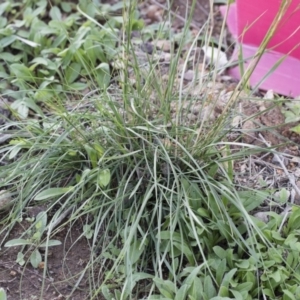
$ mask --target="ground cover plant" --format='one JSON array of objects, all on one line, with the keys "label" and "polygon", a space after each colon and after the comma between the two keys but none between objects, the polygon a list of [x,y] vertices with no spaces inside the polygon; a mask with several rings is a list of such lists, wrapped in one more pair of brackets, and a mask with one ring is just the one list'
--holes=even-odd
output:
[{"label": "ground cover plant", "polygon": [[[220,61],[225,38],[224,25],[217,39],[212,37],[214,16],[212,6],[206,22],[195,31],[191,31],[192,13],[187,17],[185,26],[179,31],[172,27],[174,14],[170,10],[155,16],[159,21],[148,26],[138,3],[133,1],[102,4],[86,0],[76,3],[65,1],[22,1],[8,0],[0,5],[0,66],[2,111],[1,128],[0,260],[1,276],[0,287],[10,284],[10,276],[20,279],[17,292],[6,289],[7,299],[62,299],[208,299],[298,299],[300,292],[299,245],[300,211],[299,206],[288,204],[292,194],[288,189],[290,184],[297,190],[289,176],[287,186],[269,183],[261,168],[255,185],[243,184],[245,178],[250,181],[251,174],[242,172],[243,162],[252,157],[276,157],[281,169],[289,174],[275,145],[261,138],[259,145],[252,140],[255,134],[272,131],[269,125],[248,128],[242,124],[255,124],[275,107],[283,108],[283,98],[268,97],[263,101],[248,89],[247,81],[252,69],[246,70],[242,81],[224,92],[221,77],[225,67]],[[67,262],[77,244],[88,248],[88,255],[83,262],[73,260],[71,264],[82,266],[77,273],[70,272]],[[27,269],[40,281],[34,292],[23,290]],[[63,277],[56,280],[52,258],[62,252]],[[260,105],[261,110],[245,117],[245,102],[249,106]],[[286,115],[297,114],[295,106],[288,102]],[[4,259],[12,250],[14,263],[11,268]],[[270,35],[264,42],[257,57],[262,54]],[[61,282],[68,282],[68,289],[61,291]],[[207,55],[211,45],[216,54]],[[0,288],[0,299],[5,299],[5,293]],[[67,246],[67,236],[71,236],[71,245]],[[207,54],[198,53],[203,47]],[[198,4],[194,0],[191,10]]]}]

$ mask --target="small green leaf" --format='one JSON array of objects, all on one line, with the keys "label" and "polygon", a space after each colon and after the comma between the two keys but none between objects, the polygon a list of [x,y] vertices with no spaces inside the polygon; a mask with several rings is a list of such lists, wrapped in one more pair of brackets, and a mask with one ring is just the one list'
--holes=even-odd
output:
[{"label": "small green leaf", "polygon": [[144,28],[145,25],[143,20],[141,19],[137,20],[133,20],[132,24],[131,25],[132,29],[130,30],[137,31],[138,31]]},{"label": "small green leaf", "polygon": [[219,285],[221,285],[221,284],[223,277],[224,274],[226,270],[226,259],[222,259],[222,260],[219,264],[216,271],[216,280]]},{"label": "small green leaf", "polygon": [[41,192],[37,195],[36,195],[34,199],[37,200],[43,200],[51,198],[58,196],[63,195],[67,193],[68,193],[74,189],[74,187],[72,186],[64,188],[50,188],[45,190]]},{"label": "small green leaf", "polygon": [[84,144],[84,147],[89,157],[90,161],[91,164],[93,169],[95,169],[97,167],[97,163],[98,157],[96,149],[95,150],[93,146],[92,148],[89,144]]},{"label": "small green leaf", "polygon": [[61,12],[58,7],[54,6],[53,6],[50,11],[49,14],[52,20],[55,20],[59,21],[62,19],[62,15]]},{"label": "small green leaf", "polygon": [[108,64],[106,63],[101,63],[97,68],[96,66],[97,81],[100,87],[104,89],[109,85],[110,81],[110,69]]},{"label": "small green leaf", "polygon": [[189,296],[193,297],[196,300],[201,299],[201,296],[203,292],[203,285],[201,280],[197,277],[196,278],[195,276],[194,281],[190,289],[189,290]]},{"label": "small green leaf", "polygon": [[35,102],[35,101],[30,98],[25,98],[24,97],[23,102],[26,107],[31,109],[37,113],[41,116],[44,116],[44,114],[42,110],[40,108]]},{"label": "small green leaf", "polygon": [[244,296],[239,292],[235,290],[230,290],[230,291],[233,295],[235,300],[244,300],[245,298],[246,297],[242,297]]},{"label": "small green leaf", "polygon": [[208,299],[211,299],[217,295],[217,293],[212,280],[210,276],[206,276],[204,280],[204,284],[203,285],[204,289],[204,293],[208,296]]},{"label": "small green leaf", "polygon": [[25,264],[24,255],[22,252],[18,252],[17,258],[16,261],[19,265],[23,266]]},{"label": "small green leaf", "polygon": [[175,300],[181,300],[186,299],[188,288],[189,290],[189,285],[185,284],[184,283],[176,293]]},{"label": "small green leaf", "polygon": [[62,8],[62,10],[66,13],[70,13],[72,9],[71,5],[69,4],[71,3],[65,2],[61,2],[60,4]]},{"label": "small green leaf", "polygon": [[290,130],[298,134],[300,134],[300,125],[298,125],[296,126],[291,128]]},{"label": "small green leaf", "polygon": [[287,202],[290,195],[288,191],[286,190],[288,189],[282,188],[279,193],[279,199],[281,203],[285,203]]},{"label": "small green leaf", "polygon": [[34,268],[37,268],[38,266],[42,261],[42,257],[39,251],[37,249],[35,250],[34,250],[30,256],[30,260],[31,264]]},{"label": "small green leaf", "polygon": [[62,244],[59,240],[49,240],[39,245],[39,247],[47,247],[58,246]]},{"label": "small green leaf", "polygon": [[34,233],[32,237],[32,241],[33,240],[36,242],[40,241],[42,235],[41,232],[38,231]]},{"label": "small green leaf", "polygon": [[100,170],[100,172],[98,174],[98,183],[101,187],[105,187],[110,183],[111,177],[110,170],[108,169],[103,169],[105,170]]},{"label": "small green leaf", "polygon": [[7,298],[5,290],[2,288],[0,288],[0,300],[7,300]]},{"label": "small green leaf", "polygon": [[240,283],[236,288],[237,291],[242,292],[247,292],[251,291],[251,288],[252,290],[254,284],[251,282],[243,282],[245,283]]},{"label": "small green leaf", "polygon": [[224,249],[219,246],[215,246],[214,248],[213,246],[213,250],[217,256],[221,259],[222,259],[226,258],[227,254],[227,253]]},{"label": "small green leaf", "polygon": [[174,283],[169,280],[163,280],[157,277],[153,279],[153,280],[156,286],[159,290],[161,294],[165,297],[169,299],[174,299],[174,295],[176,292],[176,288],[174,284]]},{"label": "small green leaf", "polygon": [[229,284],[234,275],[237,271],[237,269],[236,268],[231,270],[227,273],[226,273],[224,277],[223,276],[222,286],[229,287]]},{"label": "small green leaf", "polygon": [[21,57],[21,55],[14,55],[8,52],[2,52],[0,58],[0,60],[7,61],[5,62],[9,62],[11,63],[20,61]]},{"label": "small green leaf", "polygon": [[292,293],[288,290],[284,289],[283,292],[286,297],[284,298],[287,299],[292,300],[296,300],[295,296],[292,294],[294,293]]},{"label": "small green leaf", "polygon": [[91,225],[87,224],[86,223],[83,227],[83,231],[86,238],[89,239],[93,236],[93,234],[94,230],[92,228],[91,230]]},{"label": "small green leaf", "polygon": [[210,215],[207,209],[202,208],[198,208],[197,211],[197,212],[201,217],[210,218]]},{"label": "small green leaf", "polygon": [[14,42],[17,38],[15,35],[11,35],[6,37],[5,37],[0,40],[0,48],[4,48],[8,46]]},{"label": "small green leaf", "polygon": [[33,64],[37,66],[37,65],[41,65],[48,66],[49,62],[48,60],[42,57],[38,57],[34,58],[31,62]]},{"label": "small green leaf", "polygon": [[83,90],[87,88],[88,86],[88,84],[80,82],[75,82],[67,86],[71,89],[74,90]]},{"label": "small green leaf", "polygon": [[24,99],[14,101],[11,105],[11,108],[16,112],[21,119],[24,119],[28,117],[29,109],[27,105],[26,106],[26,101],[24,101]]},{"label": "small green leaf", "polygon": [[194,260],[193,252],[191,250],[187,243],[183,241],[179,243],[180,242],[173,241],[173,245],[180,251],[185,255],[191,265],[193,265],[195,261]]},{"label": "small green leaf", "polygon": [[292,213],[289,218],[288,223],[288,227],[290,230],[299,229],[300,227],[300,208],[295,206],[295,207],[292,208]]},{"label": "small green leaf", "polygon": [[129,252],[130,254],[128,258],[130,262],[131,266],[132,265],[138,261],[140,257],[143,253],[144,247],[140,241],[136,241],[131,245],[130,246]]},{"label": "small green leaf", "polygon": [[81,64],[73,62],[69,67],[68,67],[65,74],[67,83],[70,84],[72,83],[79,77],[81,69]]},{"label": "small green leaf", "polygon": [[229,291],[228,287],[222,286],[221,285],[218,292],[218,296],[223,297],[228,297],[229,295]]},{"label": "small green leaf", "polygon": [[[123,291],[122,293],[125,299],[129,299],[129,296],[132,292],[138,281],[141,281],[147,279],[153,278],[153,276],[149,274],[142,272],[139,272],[135,273],[130,276],[130,280],[126,281],[126,283],[123,289]],[[123,299],[123,297],[121,298],[118,299]]]},{"label": "small green leaf", "polygon": [[281,273],[278,269],[277,271],[273,273],[270,275],[269,276],[269,277],[274,279],[275,282],[279,283],[281,280]]},{"label": "small green leaf", "polygon": [[264,296],[267,296],[271,298],[269,299],[274,299],[276,298],[274,293],[271,289],[265,288],[264,287],[263,292]]},{"label": "small green leaf", "polygon": [[248,269],[250,265],[250,264],[249,260],[239,260],[235,265],[240,268],[243,269]]},{"label": "small green leaf", "polygon": [[0,15],[4,14],[6,12],[11,9],[11,4],[13,3],[6,1],[8,2],[1,3],[0,6]]},{"label": "small green leaf", "polygon": [[215,296],[217,297],[210,298],[210,300],[232,300],[232,298],[225,297]]},{"label": "small green leaf", "polygon": [[22,79],[31,82],[35,82],[35,80],[33,74],[30,70],[30,69],[25,66],[26,65],[20,64],[12,64],[10,67],[11,72],[19,79]]},{"label": "small green leaf", "polygon": [[110,292],[107,286],[108,285],[103,285],[105,286],[102,286],[101,290],[102,294],[106,300],[110,300],[114,299],[112,292],[111,294]]},{"label": "small green leaf", "polygon": [[282,244],[285,240],[278,231],[272,231],[271,234],[274,240],[279,243],[282,242]]},{"label": "small green leaf", "polygon": [[22,148],[21,146],[17,145],[16,145],[12,147],[10,151],[9,158],[10,160],[15,158]]},{"label": "small green leaf", "polygon": [[22,246],[27,245],[31,245],[33,244],[29,241],[24,239],[14,239],[9,241],[3,246],[8,247]]},{"label": "small green leaf", "polygon": [[42,234],[44,231],[47,225],[47,213],[44,211],[41,212],[37,214],[39,215],[36,216],[36,220],[35,225],[36,229]]}]

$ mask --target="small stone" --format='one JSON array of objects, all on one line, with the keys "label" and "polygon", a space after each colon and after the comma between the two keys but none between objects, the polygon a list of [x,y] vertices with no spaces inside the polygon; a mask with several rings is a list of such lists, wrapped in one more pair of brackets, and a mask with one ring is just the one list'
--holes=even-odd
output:
[{"label": "small stone", "polygon": [[225,66],[228,62],[227,58],[226,53],[222,51],[217,48],[205,46],[201,48],[205,54],[206,61],[220,68]]},{"label": "small stone", "polygon": [[264,96],[264,99],[269,100],[273,100],[274,98],[274,94],[273,90],[268,90]]},{"label": "small stone", "polygon": [[240,167],[240,170],[241,174],[245,173],[247,169],[248,168],[246,164],[242,164]]},{"label": "small stone", "polygon": [[192,106],[190,110],[194,115],[198,115],[201,111],[203,107],[203,105],[201,104],[196,104]]},{"label": "small stone", "polygon": [[188,109],[189,108],[191,104],[190,101],[182,101],[181,105],[181,109]]},{"label": "small stone", "polygon": [[214,86],[214,82],[208,82],[207,85],[208,88],[212,88]]},{"label": "small stone", "polygon": [[119,69],[117,70],[121,69],[125,69],[125,65],[123,61],[119,59],[115,60],[113,63],[112,61],[112,65],[114,69]]},{"label": "small stone", "polygon": [[256,139],[255,133],[250,131],[256,129],[255,123],[253,121],[249,120],[248,120],[246,121],[245,121],[242,127],[243,131],[245,131],[243,137],[245,143],[252,144]]},{"label": "small stone", "polygon": [[223,75],[222,77],[221,75],[221,80],[226,81],[231,81],[232,79],[232,77],[227,75]]},{"label": "small stone", "polygon": [[172,112],[176,112],[177,108],[176,106],[176,102],[171,102],[170,107],[170,111]]},{"label": "small stone", "polygon": [[195,72],[192,70],[187,70],[189,71],[185,72],[184,77],[184,79],[188,81],[192,81],[193,80],[195,76]]},{"label": "small stone", "polygon": [[294,172],[294,174],[296,177],[300,177],[300,168],[297,167]]},{"label": "small stone", "polygon": [[155,12],[154,16],[157,21],[162,21],[163,20],[162,16],[163,12],[163,10],[159,9],[161,10],[156,11],[156,14]]},{"label": "small stone", "polygon": [[150,5],[148,6],[146,14],[149,19],[154,20],[156,19],[156,14],[159,9],[159,7],[153,4],[154,5]]},{"label": "small stone", "polygon": [[162,60],[166,63],[167,63],[171,61],[172,55],[169,53],[163,53],[162,57],[161,55],[161,60]]},{"label": "small stone", "polygon": [[198,69],[198,73],[202,76],[204,76],[209,73],[206,69],[205,64],[201,63],[199,63],[197,69]]},{"label": "small stone", "polygon": [[168,40],[158,40],[153,43],[158,49],[160,49],[165,52],[170,52],[172,46],[172,42]]},{"label": "small stone", "polygon": [[215,118],[215,115],[213,109],[214,109],[214,105],[213,104],[209,104],[209,105],[204,106],[206,107],[201,108],[200,115],[200,119],[204,121],[206,121],[211,120]]},{"label": "small stone", "polygon": [[187,117],[190,121],[194,121],[198,119],[199,118],[195,115],[191,113],[189,113],[188,115],[187,113]]},{"label": "small stone", "polygon": [[242,117],[238,115],[239,116],[235,116],[232,121],[232,127],[237,128],[239,127],[242,122]]},{"label": "small stone", "polygon": [[141,50],[146,53],[151,54],[153,53],[153,45],[151,43],[147,42],[143,43],[140,45]]},{"label": "small stone", "polygon": [[280,157],[277,153],[277,155],[274,155],[272,159],[272,163],[278,166],[281,166],[281,161],[286,167],[288,164],[288,159],[283,156],[280,155]]},{"label": "small stone", "polygon": [[45,267],[45,261],[44,263],[43,261],[39,263],[38,266],[39,269],[44,269]]},{"label": "small stone", "polygon": [[1,192],[0,190],[0,211],[3,210],[4,210],[8,208],[13,204],[13,200],[10,192],[6,190],[2,190]]}]

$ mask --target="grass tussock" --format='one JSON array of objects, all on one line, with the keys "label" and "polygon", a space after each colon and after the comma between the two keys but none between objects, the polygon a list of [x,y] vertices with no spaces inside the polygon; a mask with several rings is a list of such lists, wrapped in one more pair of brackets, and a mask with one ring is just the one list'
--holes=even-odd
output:
[{"label": "grass tussock", "polygon": [[[299,208],[293,208],[288,220],[282,229],[283,216],[270,212],[269,221],[265,223],[254,217],[252,212],[258,209],[270,195],[270,190],[257,190],[239,186],[235,181],[234,170],[236,161],[262,149],[230,140],[228,133],[232,130],[232,114],[236,107],[237,95],[247,82],[247,77],[232,95],[222,113],[214,121],[202,118],[192,123],[183,109],[188,101],[191,106],[195,98],[184,91],[184,69],[177,71],[184,47],[189,44],[188,54],[199,42],[197,38],[188,42],[184,37],[188,30],[188,22],[176,50],[172,52],[167,76],[159,76],[157,70],[161,67],[153,52],[143,63],[147,65],[146,73],[135,50],[136,46],[128,38],[141,24],[132,5],[124,8],[124,24],[115,16],[100,24],[97,16],[80,4],[77,12],[67,18],[73,24],[65,22],[65,29],[58,33],[54,23],[48,28],[56,37],[52,50],[46,48],[51,39],[44,40],[43,51],[33,48],[28,55],[28,66],[23,56],[23,64],[14,64],[3,96],[10,97],[22,96],[23,102],[15,104],[13,120],[2,125],[1,130],[9,135],[9,141],[1,146],[1,189],[9,192],[12,200],[9,210],[2,214],[1,225],[2,246],[29,246],[31,264],[35,266],[42,260],[38,250],[44,246],[58,247],[54,234],[79,220],[83,223],[81,237],[85,238],[91,250],[89,262],[81,275],[88,274],[90,284],[89,299],[95,299],[100,295],[107,299],[298,299],[294,295],[299,294],[298,239]],[[18,239],[8,241],[10,232],[16,223],[21,221],[24,212],[29,205],[46,207]],[[209,114],[217,106],[205,92],[208,82],[216,82],[218,74],[217,66],[194,82],[204,88],[200,111],[210,107]],[[54,46],[58,47],[51,68],[50,58],[32,59],[37,54],[42,55],[49,51],[54,53]],[[209,43],[211,32],[207,23],[198,33]],[[55,10],[52,6],[50,17],[54,20],[63,5],[58,3]],[[43,19],[33,18],[29,27],[31,31]],[[165,34],[161,23],[161,30],[152,31],[153,37]],[[34,111],[39,118],[29,118],[29,111]],[[44,65],[40,70],[34,68],[34,63]],[[187,55],[183,65],[187,68],[189,63]],[[10,16],[6,8],[1,16]],[[30,5],[23,4],[24,9],[31,10]],[[47,80],[43,74],[43,68],[47,69]],[[40,0],[40,7],[46,4]]]}]

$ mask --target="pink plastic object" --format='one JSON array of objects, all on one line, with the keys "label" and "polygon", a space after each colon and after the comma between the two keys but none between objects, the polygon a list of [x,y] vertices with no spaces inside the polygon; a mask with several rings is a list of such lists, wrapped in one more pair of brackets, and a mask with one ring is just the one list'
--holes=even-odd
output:
[{"label": "pink plastic object", "polygon": [[[300,96],[300,0],[292,0],[290,5],[279,25],[274,35],[267,46],[267,50],[262,57],[252,75],[250,79],[250,83],[253,87],[259,84],[259,88],[266,90],[272,89],[277,93],[293,97]],[[227,26],[233,35],[241,45],[243,56],[246,61],[244,68],[246,68],[266,35],[280,7],[281,0],[236,0],[236,3],[230,5],[228,8]],[[239,79],[241,77],[239,67],[235,67],[229,70],[229,74],[234,77]],[[283,59],[279,66],[266,79],[262,80],[280,59]],[[238,56],[239,46],[234,51],[233,58],[237,60]],[[225,17],[227,8],[223,6],[220,10]]]}]

